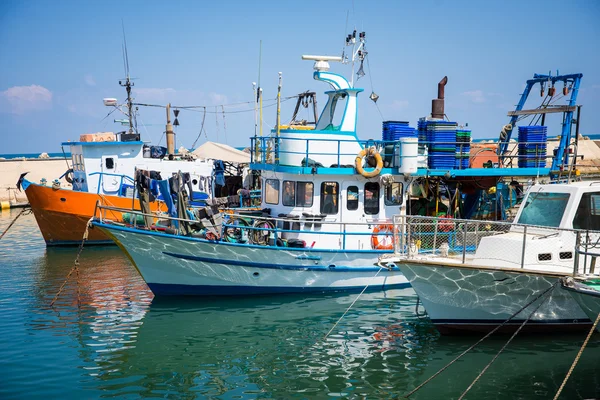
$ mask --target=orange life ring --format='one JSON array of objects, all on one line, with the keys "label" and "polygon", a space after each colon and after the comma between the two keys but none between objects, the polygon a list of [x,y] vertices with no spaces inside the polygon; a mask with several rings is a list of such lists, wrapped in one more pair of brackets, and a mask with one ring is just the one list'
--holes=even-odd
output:
[{"label": "orange life ring", "polygon": [[[383,167],[383,161],[381,156],[373,146],[369,148],[365,148],[359,153],[355,159],[355,166],[358,173],[367,178],[371,178],[377,176],[381,171]],[[376,166],[374,170],[370,172],[366,172],[362,165],[363,158],[366,156],[374,156],[377,162]]]},{"label": "orange life ring", "polygon": [[444,217],[439,217],[438,222],[438,229],[442,232],[450,232],[454,230],[455,226],[455,224],[453,220],[452,221],[452,216],[448,216]]},{"label": "orange life ring", "polygon": [[389,243],[384,243],[383,240],[380,244],[379,237],[379,233],[388,233],[383,237],[386,237],[391,234],[393,239],[394,229],[392,224],[380,224],[375,227],[371,239],[372,249],[385,250],[393,250],[393,240]]}]

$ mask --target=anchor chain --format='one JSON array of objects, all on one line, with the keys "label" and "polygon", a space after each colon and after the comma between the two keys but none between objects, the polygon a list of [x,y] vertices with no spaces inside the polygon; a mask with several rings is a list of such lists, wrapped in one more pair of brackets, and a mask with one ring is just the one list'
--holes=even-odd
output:
[{"label": "anchor chain", "polygon": [[80,263],[79,262],[80,256],[83,250],[85,242],[87,241],[89,234],[89,230],[93,217],[86,223],[86,228],[84,232],[82,240],[79,246],[78,252],[75,259],[73,268],[69,272],[59,290],[55,296],[50,304],[51,308],[59,297],[63,290],[69,280],[70,277],[75,271],[76,275],[78,308],[81,302],[80,302],[79,267]]}]

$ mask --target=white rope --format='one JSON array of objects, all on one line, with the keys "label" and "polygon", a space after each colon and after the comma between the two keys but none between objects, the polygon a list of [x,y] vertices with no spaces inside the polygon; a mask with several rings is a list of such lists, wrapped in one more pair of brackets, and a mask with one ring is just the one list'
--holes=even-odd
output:
[{"label": "white rope", "polygon": [[[351,304],[330,330],[324,337],[323,339],[326,339],[336,327],[339,323],[353,306],[360,297],[366,290],[369,287],[370,283],[368,283],[363,290],[362,290]],[[373,277],[372,279],[374,279],[383,269],[383,267],[380,267],[380,268],[377,272]]]}]

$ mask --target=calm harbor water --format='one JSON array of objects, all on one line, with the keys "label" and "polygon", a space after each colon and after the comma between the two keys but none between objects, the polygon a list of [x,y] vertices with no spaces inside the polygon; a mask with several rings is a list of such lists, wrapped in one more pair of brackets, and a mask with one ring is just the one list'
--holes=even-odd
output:
[{"label": "calm harbor water", "polygon": [[[0,398],[136,398],[145,397],[234,399],[247,398],[368,398],[383,399],[400,398],[438,370],[476,341],[478,337],[440,337],[428,319],[415,316],[416,296],[411,289],[363,294],[328,338],[324,338],[358,294],[318,296],[280,296],[210,299],[155,299],[135,269],[117,247],[87,247],[82,254],[78,284],[74,273],[53,308],[49,305],[72,267],[78,249],[46,249],[32,214],[18,220],[0,244]],[[554,397],[584,339],[585,334],[517,337],[465,398],[472,399],[545,399]],[[419,399],[457,399],[506,341],[506,335],[485,342],[410,398]],[[561,397],[565,399],[600,398],[600,335],[594,334]],[[0,232],[4,231],[19,210],[0,213]]]}]

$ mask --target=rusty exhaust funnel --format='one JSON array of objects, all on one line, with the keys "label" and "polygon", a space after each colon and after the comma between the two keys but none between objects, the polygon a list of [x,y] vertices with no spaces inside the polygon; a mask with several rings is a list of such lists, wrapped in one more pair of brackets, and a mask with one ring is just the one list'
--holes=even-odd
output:
[{"label": "rusty exhaust funnel", "polygon": [[445,114],[444,111],[444,90],[446,83],[447,85],[448,79],[446,75],[438,84],[438,98],[432,100],[432,113],[431,111],[432,118],[443,119]]}]

